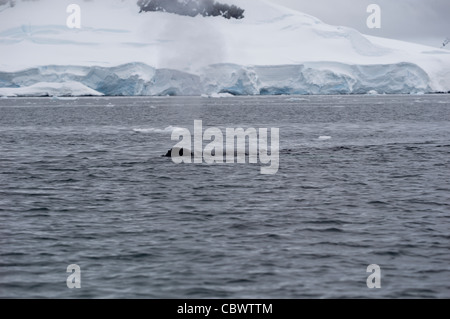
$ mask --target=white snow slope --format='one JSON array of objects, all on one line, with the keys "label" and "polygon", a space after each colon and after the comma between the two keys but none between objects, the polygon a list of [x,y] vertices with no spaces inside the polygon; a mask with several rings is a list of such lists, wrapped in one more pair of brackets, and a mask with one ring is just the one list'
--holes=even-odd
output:
[{"label": "white snow slope", "polygon": [[[140,12],[135,0],[96,0],[92,1],[68,0],[42,0],[38,1],[18,1],[14,7],[0,6],[0,95],[8,96],[37,95],[191,95],[226,93],[236,95],[275,94],[361,94],[375,91],[379,93],[418,93],[450,91],[450,51],[399,41],[367,36],[349,28],[328,25],[311,16],[277,5],[275,0],[217,0],[219,2],[237,5],[245,10],[245,18],[241,20],[228,20],[221,17],[188,17],[162,12]],[[68,29],[66,7],[72,3],[78,3],[81,8],[81,29]]]}]

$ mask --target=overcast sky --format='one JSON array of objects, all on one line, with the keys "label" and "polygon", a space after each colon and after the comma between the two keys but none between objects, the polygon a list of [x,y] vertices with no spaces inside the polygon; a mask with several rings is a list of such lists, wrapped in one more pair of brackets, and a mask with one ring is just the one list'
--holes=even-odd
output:
[{"label": "overcast sky", "polygon": [[[441,46],[446,37],[450,37],[450,0],[278,0],[279,3],[299,10],[314,16],[329,24],[347,26],[354,28],[365,34],[417,42],[437,47]],[[369,29],[365,23],[369,15],[366,11],[369,4],[377,4],[381,7],[382,19],[381,29]],[[450,43],[447,47],[450,48]]]}]

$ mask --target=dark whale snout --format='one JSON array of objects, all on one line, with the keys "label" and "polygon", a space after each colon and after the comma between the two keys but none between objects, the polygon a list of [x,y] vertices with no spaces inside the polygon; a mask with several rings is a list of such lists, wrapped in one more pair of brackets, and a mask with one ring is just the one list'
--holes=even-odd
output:
[{"label": "dark whale snout", "polygon": [[[194,152],[190,151],[189,149],[183,148],[179,148],[175,149],[173,148],[169,150],[168,150],[166,154],[161,156],[164,157],[172,157],[172,153],[178,151],[179,156],[183,156],[185,154],[191,154],[191,156],[194,156]],[[239,156],[238,155],[238,153],[235,149],[234,154],[235,157]],[[215,156],[215,151],[210,152],[212,153],[211,155]],[[249,155],[246,151],[244,154],[245,156],[249,156]],[[226,156],[226,152],[224,152],[223,155]]]},{"label": "dark whale snout", "polygon": [[179,155],[179,156],[183,156],[185,154],[191,154],[191,156],[195,156],[194,155],[189,149],[181,148],[179,148],[175,149],[173,148],[167,151],[167,153],[162,157],[172,157],[172,154],[174,151],[176,155],[177,150]]}]

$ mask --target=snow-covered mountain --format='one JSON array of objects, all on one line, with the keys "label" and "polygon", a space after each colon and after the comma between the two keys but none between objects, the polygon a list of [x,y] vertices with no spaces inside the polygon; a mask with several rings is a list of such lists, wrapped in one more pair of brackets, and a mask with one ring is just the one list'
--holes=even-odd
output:
[{"label": "snow-covered mountain", "polygon": [[[8,4],[0,5],[0,95],[195,95],[220,93],[247,94],[328,94],[367,93],[373,91],[380,93],[417,93],[450,91],[450,52],[421,45],[363,35],[352,29],[328,25],[311,16],[277,5],[275,0],[221,0],[217,2],[237,6],[245,10],[244,19],[225,19],[220,16],[192,17],[162,12],[141,12],[135,0],[97,0],[91,1],[59,0],[40,0],[36,1],[19,1],[12,7]],[[81,8],[81,29],[71,29],[66,26],[67,5],[77,2]]]}]

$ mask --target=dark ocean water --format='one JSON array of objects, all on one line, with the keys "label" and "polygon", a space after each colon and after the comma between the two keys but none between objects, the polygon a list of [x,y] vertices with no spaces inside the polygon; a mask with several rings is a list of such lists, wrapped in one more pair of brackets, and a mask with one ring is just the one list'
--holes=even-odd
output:
[{"label": "dark ocean water", "polygon": [[[60,100],[47,98],[0,99],[0,298],[332,298],[351,297],[374,298],[450,298],[450,95],[425,96],[340,96],[205,98],[83,98],[75,100]],[[177,164],[161,156],[177,142],[171,141],[170,126],[192,128],[195,120],[203,120],[204,127],[280,128],[280,169],[276,175],[260,175],[259,164]],[[77,263],[81,268],[81,289],[68,289],[66,267]],[[366,267],[377,263],[381,268],[381,289],[368,289]]]}]

